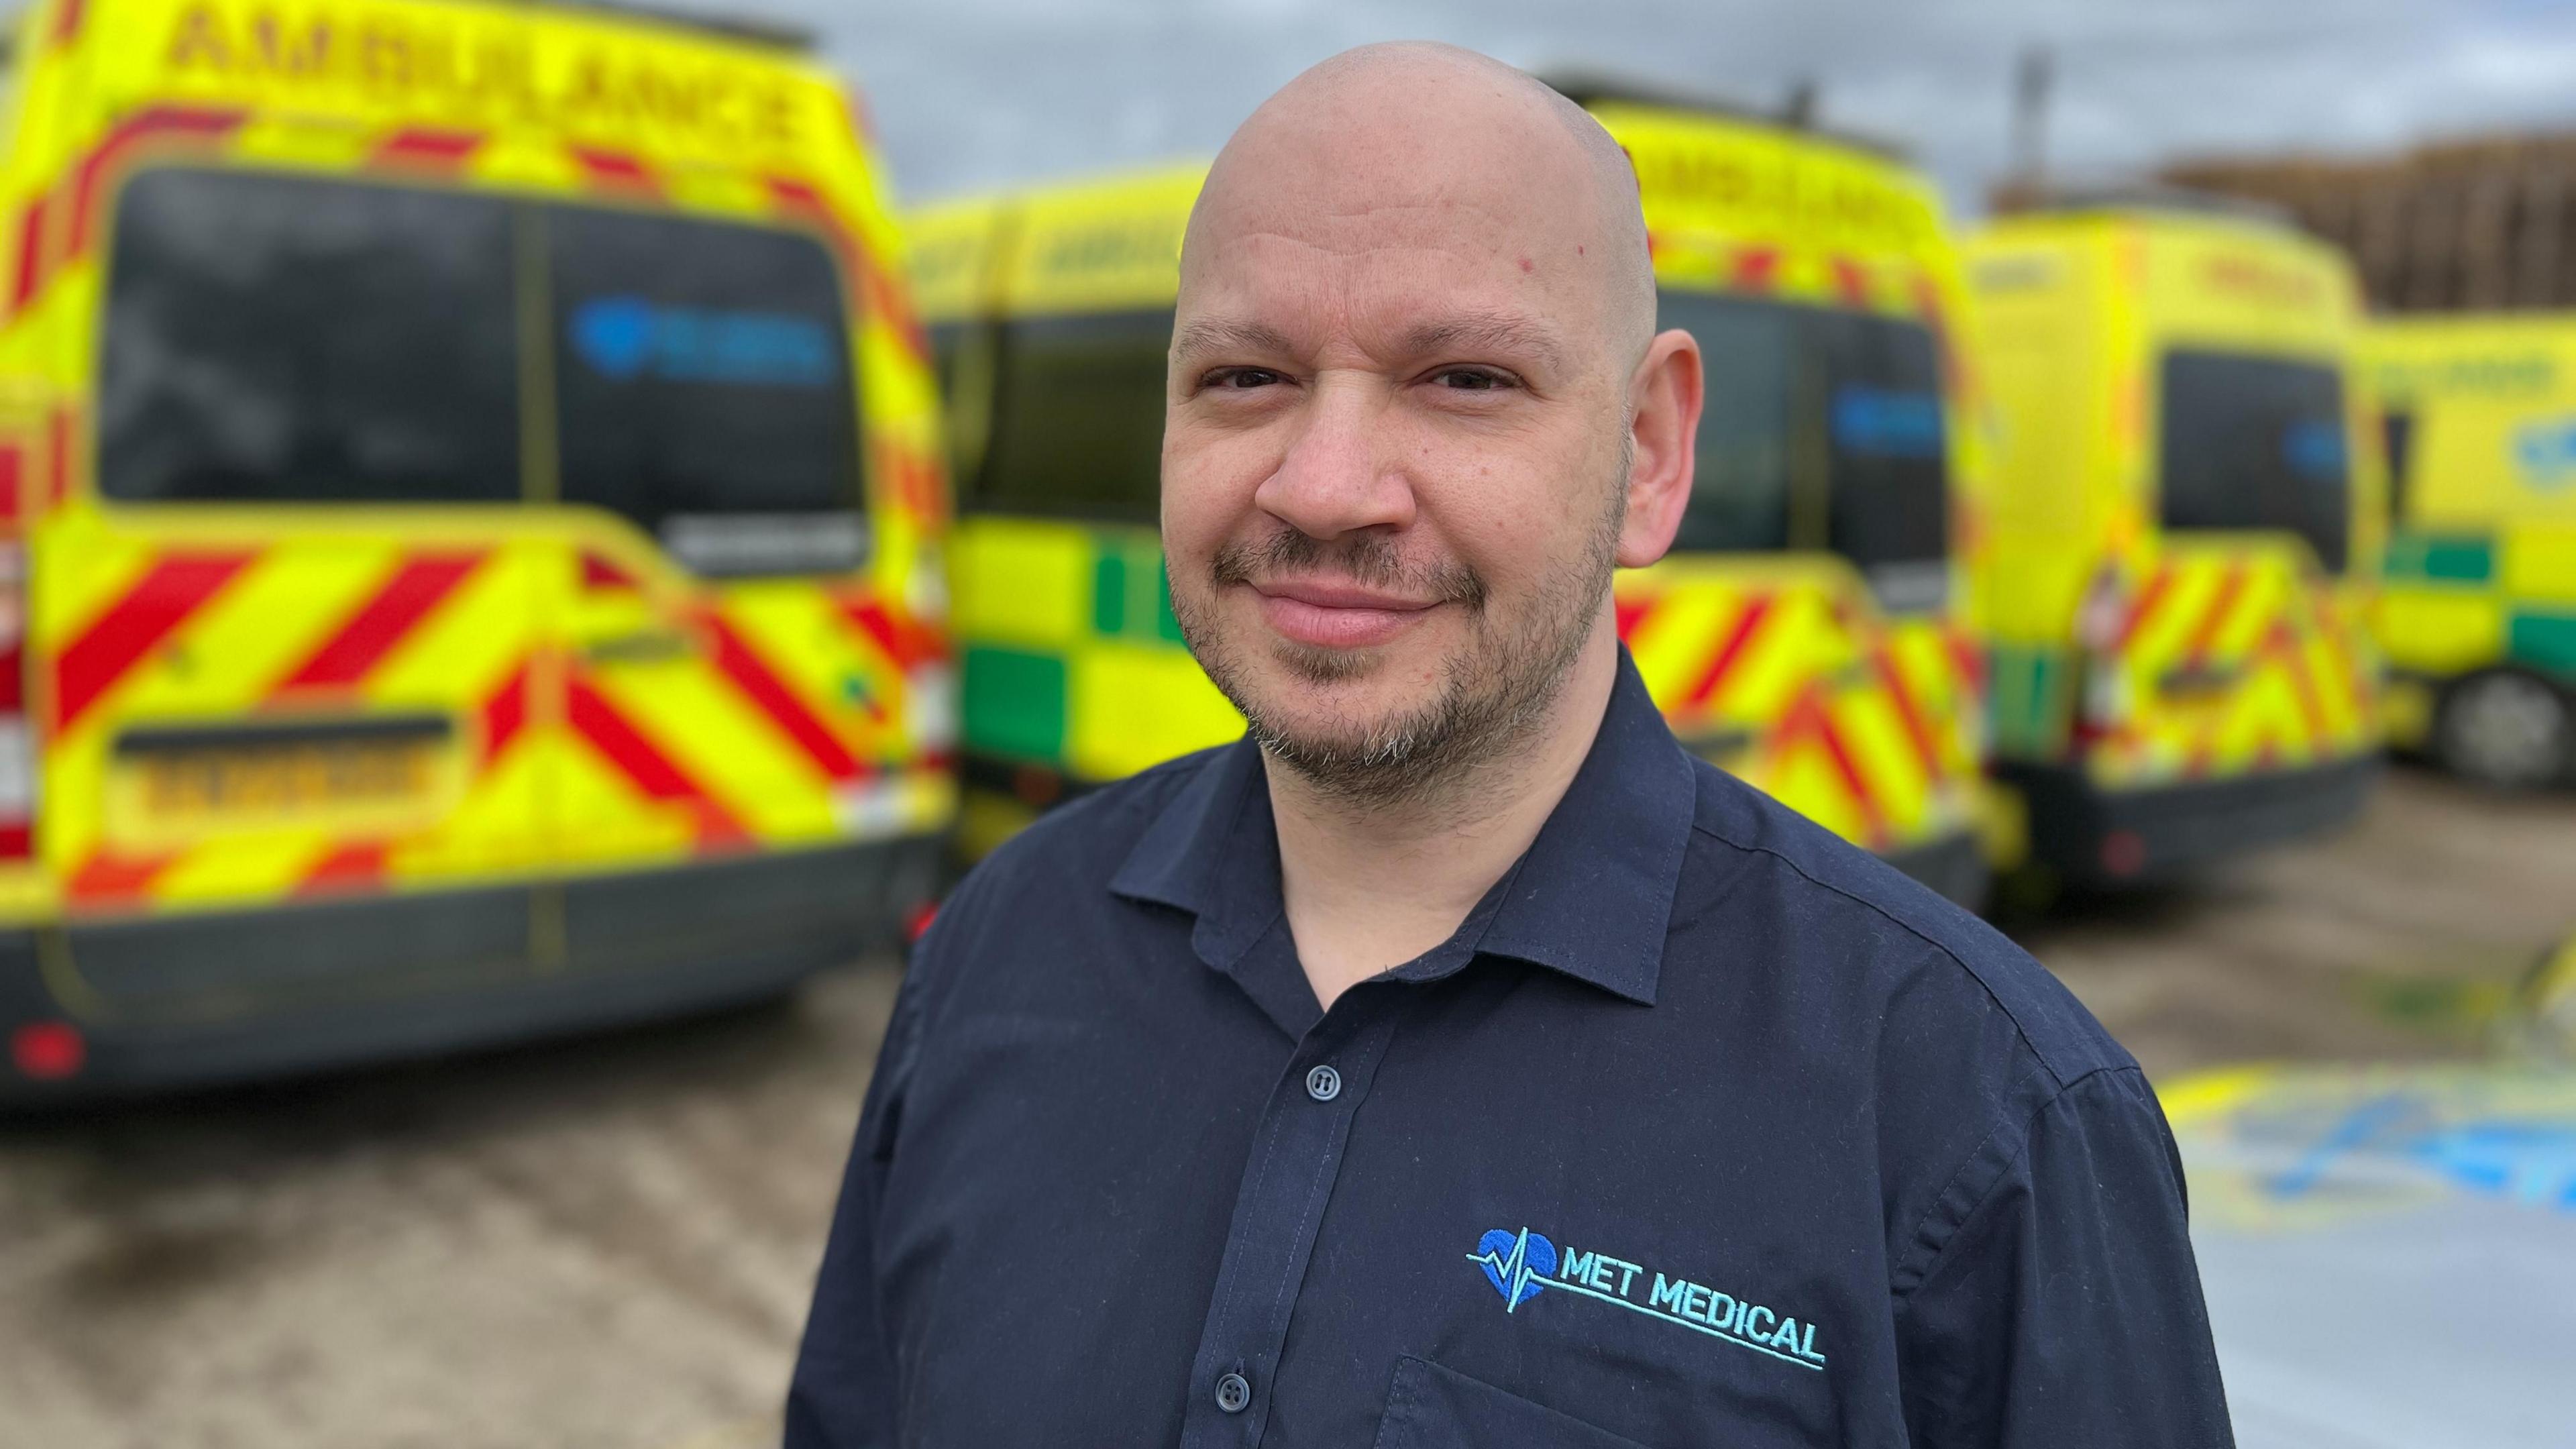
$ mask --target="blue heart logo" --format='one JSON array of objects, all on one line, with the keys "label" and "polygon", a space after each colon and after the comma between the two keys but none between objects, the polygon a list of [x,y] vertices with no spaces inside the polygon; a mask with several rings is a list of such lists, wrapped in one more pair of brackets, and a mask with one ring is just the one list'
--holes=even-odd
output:
[{"label": "blue heart logo", "polygon": [[656,346],[658,326],[656,311],[649,302],[633,296],[610,296],[587,301],[575,309],[569,323],[574,349],[597,373],[622,382],[639,376]]},{"label": "blue heart logo", "polygon": [[1504,1298],[1508,1312],[1538,1294],[1558,1267],[1557,1249],[1548,1238],[1524,1229],[1517,1233],[1498,1229],[1486,1232],[1479,1241],[1478,1252],[1469,1257],[1478,1264],[1496,1291]]}]

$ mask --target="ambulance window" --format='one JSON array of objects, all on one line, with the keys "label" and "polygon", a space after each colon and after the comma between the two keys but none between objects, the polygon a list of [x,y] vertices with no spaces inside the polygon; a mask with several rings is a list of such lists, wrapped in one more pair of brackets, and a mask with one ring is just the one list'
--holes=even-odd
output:
[{"label": "ambulance window", "polygon": [[486,198],[266,175],[151,170],[123,186],[113,230],[99,405],[98,473],[107,496],[138,501],[348,502],[515,501],[520,493],[510,214],[506,203]]},{"label": "ambulance window", "polygon": [[946,322],[929,325],[926,330],[931,347],[935,375],[944,403],[956,396],[958,364],[968,331],[968,324],[963,322]]},{"label": "ambulance window", "polygon": [[2390,521],[2401,526],[2408,520],[2412,482],[2414,415],[2410,409],[2390,408],[2382,413],[2383,439],[2389,483],[2388,510]]},{"label": "ambulance window", "polygon": [[1674,547],[1679,550],[1723,552],[1777,551],[1787,547],[1790,458],[1790,396],[1797,368],[1795,312],[1780,305],[1668,291],[1659,298],[1660,326],[1689,330],[1702,347],[1706,398],[1697,440],[1693,489]]},{"label": "ambulance window", "polygon": [[965,491],[984,458],[984,421],[992,410],[992,328],[982,322],[935,322],[926,329],[930,336],[930,367],[940,383],[940,435],[948,448],[948,473],[958,481],[958,490]]},{"label": "ambulance window", "polygon": [[[544,213],[549,254],[561,498],[609,508],[664,536],[675,549],[706,520],[745,515],[846,515],[859,504],[858,437],[846,314],[835,266],[819,241],[801,234],[684,217],[549,206]],[[852,530],[817,522],[816,527],[844,541]],[[795,541],[765,534],[742,548]]]},{"label": "ambulance window", "polygon": [[2346,561],[2350,503],[2341,382],[2335,370],[2323,365],[2239,354],[2174,350],[2162,362],[2162,523],[2172,530],[2277,530],[2305,537],[2326,569],[2340,574]]},{"label": "ambulance window", "polygon": [[968,506],[1002,511],[1150,522],[1156,515],[1168,350],[1174,313],[1164,311],[1017,319],[1000,328],[991,435],[980,472],[967,495]]},{"label": "ambulance window", "polygon": [[1816,312],[1813,323],[1823,359],[1821,400],[1830,461],[1828,547],[1862,568],[1885,606],[1906,608],[1938,607],[1946,595],[1948,481],[1946,439],[1937,349],[1929,330],[1911,321],[1843,312]]}]

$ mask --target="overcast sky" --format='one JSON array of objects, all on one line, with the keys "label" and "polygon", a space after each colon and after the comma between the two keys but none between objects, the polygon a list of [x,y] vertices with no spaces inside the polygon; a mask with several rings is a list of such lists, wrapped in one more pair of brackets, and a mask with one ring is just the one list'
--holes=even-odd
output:
[{"label": "overcast sky", "polygon": [[2170,156],[2288,149],[2381,150],[2422,138],[2509,128],[2576,130],[2576,0],[1774,0],[902,0],[739,0],[744,9],[814,26],[831,61],[862,84],[907,199],[1212,151],[1259,98],[1312,62],[1355,43],[1423,36],[1472,46],[1522,66],[1600,69],[1767,107],[1807,76],[1819,85],[1825,120],[1901,142],[1934,171],[1956,207],[1972,207],[2006,166],[2010,78],[2017,51],[2047,45],[2057,62],[2048,144],[2055,167],[2097,181]]}]

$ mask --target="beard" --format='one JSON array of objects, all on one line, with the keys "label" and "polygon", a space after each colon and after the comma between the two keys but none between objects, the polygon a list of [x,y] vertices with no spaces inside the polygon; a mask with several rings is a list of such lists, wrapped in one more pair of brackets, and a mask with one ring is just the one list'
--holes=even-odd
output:
[{"label": "beard", "polygon": [[[1206,593],[1171,589],[1175,620],[1201,668],[1246,719],[1256,744],[1328,796],[1369,808],[1422,800],[1526,740],[1554,704],[1587,641],[1610,585],[1624,511],[1632,449],[1623,445],[1609,506],[1596,516],[1579,552],[1555,564],[1511,617],[1497,616],[1486,581],[1459,563],[1408,564],[1393,541],[1376,535],[1322,541],[1283,524],[1265,540],[1230,540],[1210,561]],[[1216,622],[1212,600],[1226,588],[1287,572],[1332,577],[1459,607],[1468,618],[1469,642],[1442,662],[1439,679],[1428,700],[1378,719],[1342,718],[1297,729],[1254,688],[1250,671]],[[1296,685],[1325,687],[1366,674],[1384,663],[1366,651],[1339,651],[1272,639],[1270,652]]]}]

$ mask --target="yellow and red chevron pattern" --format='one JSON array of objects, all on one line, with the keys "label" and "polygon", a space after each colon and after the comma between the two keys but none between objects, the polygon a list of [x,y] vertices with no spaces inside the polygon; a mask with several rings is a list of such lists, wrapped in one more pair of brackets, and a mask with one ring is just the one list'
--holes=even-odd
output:
[{"label": "yellow and red chevron pattern", "polygon": [[1621,579],[1616,600],[1620,631],[1675,732],[1686,744],[1844,837],[1881,852],[1903,849],[1971,828],[1981,761],[1976,650],[1939,620],[1892,622],[1879,616],[1855,573],[1837,560],[1792,558],[1714,562],[1679,559]]},{"label": "yellow and red chevron pattern", "polygon": [[2089,772],[2105,788],[2193,782],[2259,770],[2324,763],[2362,754],[2374,747],[2378,669],[2364,606],[2351,591],[2303,566],[2298,550],[2284,542],[2195,540],[2169,543],[2128,594],[2108,656],[2107,683],[2095,686],[2080,717]]},{"label": "yellow and red chevron pattern", "polygon": [[[535,642],[529,608],[544,560],[536,550],[475,540],[268,545],[249,539],[205,539],[182,544],[109,538],[89,527],[56,535],[80,563],[41,575],[34,620],[38,638],[58,641],[38,679],[49,802],[99,801],[100,809],[48,812],[44,840],[75,908],[274,897],[379,884],[389,876],[428,877],[498,871],[533,864],[540,856],[540,788],[522,764]],[[132,790],[114,748],[122,723],[141,719],[208,724],[301,718],[353,708],[434,710],[458,722],[437,785],[407,818],[250,821],[210,834],[158,827]]]},{"label": "yellow and red chevron pattern", "polygon": [[[396,541],[382,536],[125,538],[82,518],[84,537],[53,540],[81,563],[46,576],[35,605],[37,637],[59,640],[39,681],[49,799],[103,803],[47,815],[46,848],[74,910],[232,902],[824,841],[938,818],[947,760],[914,726],[918,689],[940,689],[946,649],[936,633],[863,590],[706,591],[641,575],[570,539],[494,537],[422,521]],[[451,722],[419,798],[388,812],[362,807],[236,814],[213,826],[157,825],[116,746],[133,725],[244,727],[420,716]],[[576,643],[583,622],[670,629],[682,646],[641,665],[589,657]]]}]

